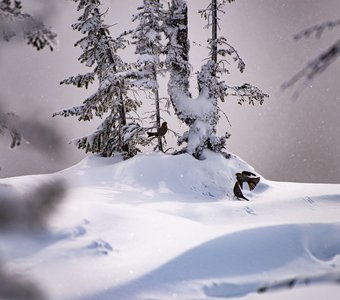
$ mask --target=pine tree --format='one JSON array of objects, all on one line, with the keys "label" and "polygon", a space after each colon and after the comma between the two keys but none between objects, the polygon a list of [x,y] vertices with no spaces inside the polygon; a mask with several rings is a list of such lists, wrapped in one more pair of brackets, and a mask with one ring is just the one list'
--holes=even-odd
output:
[{"label": "pine tree", "polygon": [[[162,21],[164,17],[163,7],[158,0],[143,0],[143,6],[138,7],[139,13],[133,16],[133,21],[138,21],[139,24],[133,32],[132,36],[135,41],[136,49],[135,53],[139,56],[136,66],[138,79],[134,82],[135,86],[151,91],[151,95],[150,96],[154,98],[155,112],[151,117],[155,119],[155,127],[158,132],[161,125],[160,103],[161,101],[159,93],[158,74],[162,72],[163,63],[161,62],[160,57],[164,50],[164,46],[162,44]],[[162,140],[162,136],[157,136],[158,142],[157,148],[161,151],[163,151]]]},{"label": "pine tree", "polygon": [[[170,80],[168,86],[168,91],[177,116],[189,126],[189,130],[182,135],[179,139],[179,143],[186,142],[187,146],[182,150],[199,158],[203,149],[209,149],[216,152],[220,152],[224,149],[226,140],[230,135],[227,133],[220,137],[216,135],[216,126],[219,120],[219,113],[218,100],[224,101],[225,97],[229,95],[237,96],[238,102],[241,104],[246,101],[252,104],[256,101],[262,103],[267,95],[257,88],[248,84],[244,84],[236,87],[231,87],[219,79],[220,75],[228,71],[223,68],[223,62],[220,63],[217,58],[218,54],[224,56],[227,54],[232,56],[235,61],[238,61],[238,67],[242,73],[244,69],[244,63],[234,48],[228,44],[225,38],[217,38],[217,13],[227,1],[217,2],[213,0],[206,9],[200,12],[213,22],[207,25],[212,25],[212,38],[208,40],[211,50],[211,58],[202,67],[197,77],[198,83],[199,95],[196,99],[192,99],[189,89],[189,79],[190,73],[189,56],[188,23],[187,5],[185,0],[172,0],[169,16],[167,19],[167,36],[169,41],[167,52],[167,63],[170,69]],[[219,45],[227,46],[226,49],[218,49]]]},{"label": "pine tree", "polygon": [[[237,65],[237,67],[242,74],[245,69],[245,63],[235,48],[229,43],[225,37],[218,35],[219,23],[218,13],[225,13],[224,9],[227,4],[236,1],[234,0],[211,0],[207,8],[199,11],[202,17],[208,21],[206,28],[211,28],[212,38],[207,40],[210,50],[210,56],[214,64],[212,72],[219,78],[223,78],[225,75],[231,73],[224,66],[229,63],[226,61],[226,57],[230,56]],[[215,95],[223,102],[227,96],[235,96],[239,105],[243,105],[241,104],[246,103],[253,105],[257,102],[262,105],[266,97],[270,97],[258,88],[247,83],[245,83],[239,86],[230,86],[225,83],[226,82],[219,79],[217,92]]]},{"label": "pine tree", "polygon": [[[78,10],[82,10],[82,15],[79,17],[78,22],[72,25],[73,29],[77,30],[86,35],[75,44],[75,46],[80,46],[83,52],[79,58],[79,61],[89,67],[93,67],[93,71],[83,75],[73,76],[61,82],[61,84],[71,84],[76,86],[85,88],[97,78],[100,82],[97,91],[83,102],[83,105],[64,110],[53,115],[72,116],[78,116],[78,120],[89,121],[95,116],[100,118],[104,118],[104,120],[93,134],[75,140],[77,147],[83,149],[87,152],[97,153],[105,157],[113,156],[115,152],[124,152],[127,157],[135,155],[138,150],[136,146],[141,131],[138,124],[134,123],[128,123],[127,114],[135,110],[141,103],[127,96],[131,86],[128,73],[132,72],[130,66],[121,59],[117,52],[125,48],[126,42],[122,35],[114,40],[110,35],[109,26],[105,24],[103,19],[104,15],[100,10],[101,0],[81,0],[78,6]],[[76,3],[80,0],[74,0]]]}]

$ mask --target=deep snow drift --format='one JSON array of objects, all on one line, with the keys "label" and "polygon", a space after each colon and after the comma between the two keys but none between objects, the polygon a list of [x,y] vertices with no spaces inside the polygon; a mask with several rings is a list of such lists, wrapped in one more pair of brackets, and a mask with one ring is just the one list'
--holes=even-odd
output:
[{"label": "deep snow drift", "polygon": [[[18,177],[0,180],[0,194],[12,195],[14,200],[23,196],[42,182],[52,182],[61,178],[68,184],[67,196],[50,219],[48,229],[25,237],[19,233],[0,235],[0,256],[6,269],[26,276],[40,284],[50,299],[132,300],[137,299],[215,299],[219,298],[264,299],[318,299],[327,295],[328,300],[339,298],[340,286],[332,283],[340,278],[340,185],[271,182],[262,177],[258,186],[252,191],[245,189],[244,194],[250,201],[239,201],[233,195],[232,189],[235,181],[235,173],[245,170],[256,172],[250,166],[236,156],[226,160],[220,155],[206,151],[205,160],[199,161],[188,155],[143,154],[126,161],[115,158],[88,157],[73,167],[54,174]],[[271,286],[279,290],[286,282],[298,285],[290,291],[257,293],[258,288]],[[301,277],[317,283],[307,288]]]}]

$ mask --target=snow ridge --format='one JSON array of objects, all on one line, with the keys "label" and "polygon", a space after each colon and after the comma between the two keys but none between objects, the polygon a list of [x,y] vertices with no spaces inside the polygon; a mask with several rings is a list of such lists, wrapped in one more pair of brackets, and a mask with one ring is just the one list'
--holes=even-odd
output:
[{"label": "snow ridge", "polygon": [[[263,178],[253,191],[243,190],[250,202],[236,200],[232,192],[236,172],[246,170],[256,173],[255,169],[233,154],[229,160],[220,154],[205,150],[200,161],[187,154],[173,156],[157,153],[141,154],[123,162],[121,157],[107,158],[89,156],[78,164],[55,174],[1,179],[0,184],[0,195],[22,197],[29,188],[43,181],[51,181],[61,177],[68,185],[68,194],[50,220],[46,230],[24,238],[20,235],[0,235],[0,251],[4,265],[9,269],[27,276],[41,285],[50,299],[132,300],[153,299],[235,299],[241,297],[246,300],[259,299],[258,291],[279,290],[289,286],[302,286],[287,292],[269,294],[271,300],[294,299],[318,299],[327,295],[328,299],[335,300],[340,290],[339,285],[329,285],[338,282],[340,270],[340,186],[332,184],[309,184],[274,182]],[[306,287],[306,282],[316,283],[315,287]]]}]

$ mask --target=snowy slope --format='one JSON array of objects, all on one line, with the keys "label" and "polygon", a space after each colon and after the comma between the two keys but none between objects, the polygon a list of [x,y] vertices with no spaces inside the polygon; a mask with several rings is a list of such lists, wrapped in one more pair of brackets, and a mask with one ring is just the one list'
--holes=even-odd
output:
[{"label": "snowy slope", "polygon": [[[319,299],[327,294],[328,300],[339,299],[340,286],[328,283],[340,278],[340,185],[271,182],[261,177],[260,184],[251,192],[245,189],[244,193],[251,201],[240,201],[234,198],[232,190],[236,172],[246,170],[255,172],[250,166],[236,156],[228,160],[217,154],[205,152],[206,160],[198,161],[188,155],[171,156],[160,154],[142,154],[127,161],[90,156],[77,165],[55,174],[8,178],[0,181],[0,192],[9,191],[22,195],[40,182],[63,178],[68,185],[68,195],[51,219],[49,229],[45,232],[26,238],[17,235],[0,237],[0,253],[8,268],[31,278],[40,283],[51,299],[111,299],[216,299],[221,298],[236,299]],[[256,294],[257,289],[269,285],[279,288],[281,283],[296,277],[307,277],[319,283],[310,287],[297,287],[291,291],[263,294]],[[297,285],[303,285],[301,279]]]}]

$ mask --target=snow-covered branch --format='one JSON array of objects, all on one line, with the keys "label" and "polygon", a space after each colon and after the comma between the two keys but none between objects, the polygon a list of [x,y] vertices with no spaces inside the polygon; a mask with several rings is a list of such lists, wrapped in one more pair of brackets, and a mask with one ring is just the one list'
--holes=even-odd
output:
[{"label": "snow-covered branch", "polygon": [[83,75],[80,74],[76,76],[72,76],[60,82],[60,84],[66,84],[70,85],[70,84],[74,85],[78,87],[83,87],[88,88],[88,85],[94,82],[95,80],[95,73],[93,72],[88,73]]},{"label": "snow-covered branch", "polygon": [[202,68],[198,75],[199,96],[195,99],[192,98],[189,91],[189,85],[190,67],[188,57],[189,45],[187,27],[188,23],[187,16],[187,6],[185,1],[181,0],[174,0],[172,4],[167,24],[167,35],[169,40],[167,57],[166,61],[170,69],[170,80],[168,86],[169,95],[178,117],[189,126],[189,130],[182,135],[178,141],[180,145],[183,141],[187,143],[186,151],[196,157],[199,157],[203,149],[208,148],[214,151],[221,151],[225,143],[226,136],[220,137],[216,137],[216,127],[219,118],[217,100],[219,96],[219,87],[217,79],[215,75],[215,63],[209,60]]},{"label": "snow-covered branch", "polygon": [[[198,11],[198,12],[201,16],[203,18],[206,20],[207,20],[207,25],[204,27],[207,28],[213,26],[213,15],[215,7],[214,8],[211,1],[208,6],[204,9]],[[225,13],[225,6],[227,3],[231,3],[235,1],[236,0],[218,0],[220,1],[216,1],[216,8],[217,12],[224,13]]]},{"label": "snow-covered branch", "polygon": [[98,153],[104,156],[111,156],[116,152],[125,152],[129,156],[136,151],[128,147],[129,143],[124,140],[123,135],[123,128],[127,123],[128,113],[136,109],[141,104],[137,101],[128,97],[128,91],[133,88],[132,79],[136,78],[138,74],[134,71],[130,65],[124,62],[118,54],[119,50],[125,49],[127,42],[124,35],[120,35],[117,39],[112,38],[109,31],[109,26],[104,23],[104,19],[105,13],[100,12],[101,1],[97,0],[80,0],[78,10],[82,10],[82,14],[72,28],[86,35],[74,44],[79,46],[83,51],[78,60],[88,67],[92,67],[93,71],[83,75],[72,76],[62,81],[61,84],[70,84],[80,87],[86,87],[98,78],[99,82],[97,91],[83,101],[83,105],[64,110],[53,115],[70,116],[78,116],[78,120],[87,121],[91,120],[94,116],[105,119],[94,133],[88,136],[75,140],[76,145],[87,152]]},{"label": "snow-covered branch", "polygon": [[[261,105],[262,105],[265,99],[266,98],[270,96],[262,91],[262,90],[255,86],[246,83],[240,86],[225,86],[225,96],[232,96],[236,97],[238,104],[242,105],[243,103],[247,103],[253,105],[257,102]],[[233,92],[229,92],[230,89]]]},{"label": "snow-covered branch", "polygon": [[[164,62],[161,61],[160,56],[164,52],[163,33],[162,24],[165,16],[165,12],[162,5],[159,0],[143,0],[143,6],[138,8],[138,13],[133,16],[133,21],[138,22],[137,27],[132,32],[133,43],[136,47],[135,52],[138,56],[138,59],[134,66],[136,70],[136,80],[132,83],[140,89],[145,89],[150,91],[149,95],[153,95],[155,99],[152,99],[155,104],[155,127],[157,131],[160,129],[161,123],[161,100],[159,93],[158,75],[164,73]],[[157,148],[163,152],[162,137],[159,135]]]},{"label": "snow-covered branch", "polygon": [[[230,45],[224,37],[217,38],[216,26],[213,26],[213,31],[212,38],[208,40],[211,51],[211,59],[204,64],[197,76],[199,95],[196,99],[192,98],[189,91],[189,86],[190,66],[188,60],[188,56],[189,46],[187,28],[188,22],[186,1],[182,0],[173,0],[172,5],[167,23],[167,36],[169,40],[167,56],[166,62],[170,70],[170,80],[168,86],[168,91],[177,116],[189,126],[189,130],[182,135],[179,139],[179,143],[186,142],[187,146],[186,151],[194,156],[199,157],[202,150],[207,148],[220,153],[224,147],[226,139],[230,136],[227,132],[221,137],[216,136],[216,126],[219,120],[219,113],[218,100],[224,101],[225,97],[230,95],[237,96],[239,103],[246,101],[253,105],[257,101],[261,104],[268,95],[264,93],[259,89],[249,84],[243,84],[242,86],[230,87],[220,80],[220,77],[229,71],[223,67],[223,60],[217,61],[217,54],[223,56],[230,55],[238,65],[239,70],[243,72],[245,65],[235,48]],[[217,22],[217,16],[211,12],[213,10],[219,11],[228,1],[224,1],[216,3],[213,1],[205,12],[201,11],[201,14],[208,14],[210,10],[213,19],[211,22]],[[231,94],[229,90],[233,91]]]},{"label": "snow-covered branch", "polygon": [[[220,37],[215,40],[211,39],[207,40],[210,46],[210,50],[216,49],[218,55],[222,56],[223,58],[227,56],[227,55],[231,56],[234,62],[237,62],[237,67],[242,74],[245,68],[245,63],[241,57],[238,52],[232,45],[228,43],[226,38],[224,37]],[[223,60],[219,62],[219,65],[222,61],[223,63]],[[210,52],[210,55],[212,55],[212,52]]]}]

